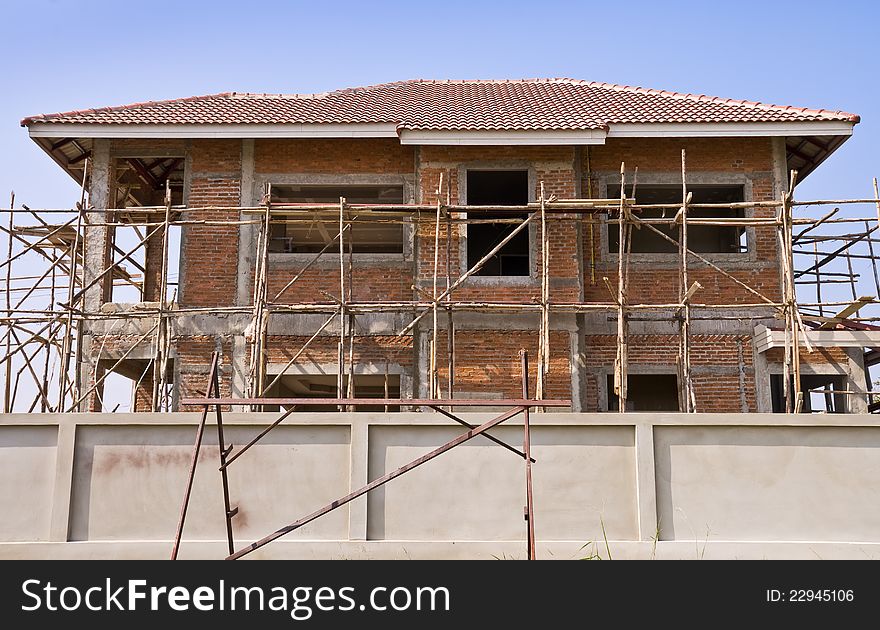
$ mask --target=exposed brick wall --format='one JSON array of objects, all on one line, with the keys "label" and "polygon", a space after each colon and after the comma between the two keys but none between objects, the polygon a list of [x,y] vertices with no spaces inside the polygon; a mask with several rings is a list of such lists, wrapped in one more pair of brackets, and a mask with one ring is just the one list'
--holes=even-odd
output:
[{"label": "exposed brick wall", "polygon": [[642,173],[648,171],[671,171],[681,173],[681,150],[686,149],[688,171],[719,171],[736,172],[769,171],[772,153],[771,138],[753,138],[607,138],[605,145],[590,146],[590,166],[593,171],[619,171],[621,162],[625,162],[629,174],[637,166]]},{"label": "exposed brick wall", "polygon": [[[744,399],[749,411],[756,411],[755,382],[751,337],[731,335],[692,335],[690,348],[692,374],[698,411],[740,413]],[[639,367],[665,368],[668,373],[678,374],[677,361],[680,340],[677,335],[630,335],[628,339],[628,358],[629,374],[639,373]],[[617,350],[616,335],[587,335],[585,345],[585,362],[589,370],[601,369],[603,374],[612,372]],[[606,411],[599,406],[597,375],[593,373],[587,376],[587,397],[585,411]],[[744,370],[744,387],[740,388],[739,369]]]},{"label": "exposed brick wall", "polygon": [[373,139],[256,139],[255,144],[255,169],[257,173],[411,173],[414,169],[414,147],[402,145],[396,138],[377,138]]},{"label": "exposed brick wall", "polygon": [[[455,391],[471,393],[486,393],[506,398],[520,398],[522,394],[522,377],[520,349],[526,349],[530,358],[529,371],[530,395],[534,396],[537,379],[538,333],[530,330],[461,330],[455,332]],[[545,398],[568,399],[571,395],[570,352],[570,339],[568,331],[552,331],[550,337],[550,368],[545,381]],[[438,336],[438,368],[442,392],[446,391],[448,380],[448,359],[446,335],[444,330]]]},{"label": "exposed brick wall", "polygon": [[135,156],[139,152],[150,153],[162,151],[171,152],[179,152],[180,157],[185,154],[187,144],[187,140],[179,139],[141,138],[121,138],[110,140],[111,153],[130,153]]},{"label": "exposed brick wall", "polygon": [[[814,347],[812,353],[808,352],[805,346],[801,346],[800,351],[800,363],[829,364],[838,364],[847,365],[849,360],[848,356],[844,348],[828,348]],[[768,363],[778,363],[780,364],[784,362],[784,348],[778,347],[766,351],[765,356]]]},{"label": "exposed brick wall", "polygon": [[[348,274],[348,259],[346,255],[345,268],[345,288],[347,295],[351,289],[352,299],[356,301],[410,300],[412,295],[412,273],[410,264],[399,263],[384,265],[375,263],[359,264],[356,257],[352,266],[351,279]],[[339,266],[330,264],[323,264],[311,268],[301,275],[276,301],[285,304],[308,302],[329,302],[333,301],[323,291],[335,297],[339,297],[340,289]],[[287,263],[271,262],[268,274],[268,295],[271,300],[301,271],[307,262]],[[328,262],[338,258],[338,251],[335,255],[331,254]]]},{"label": "exposed brick wall", "polygon": [[574,158],[572,146],[528,146],[524,145],[514,146],[474,146],[452,145],[426,145],[420,147],[420,162],[462,162],[492,160],[526,160],[536,162],[546,162],[567,161],[573,163]]},{"label": "exposed brick wall", "polygon": [[[207,335],[197,335],[195,336],[177,336],[173,341],[179,379],[177,386],[180,398],[206,396],[212,353],[216,350],[220,350],[220,396],[231,396],[232,370],[233,357],[232,352],[232,337],[226,335],[219,337]],[[192,407],[181,407],[180,411],[192,411]]]},{"label": "exposed brick wall", "polygon": [[[186,225],[182,230],[182,258],[180,303],[185,306],[229,306],[235,303],[237,276],[239,227],[235,225]],[[240,204],[241,170],[241,140],[195,140],[191,147],[191,179],[188,203],[190,209],[185,218],[192,221],[235,221],[240,217],[236,209]]]},{"label": "exposed brick wall", "polygon": [[[371,363],[382,365],[386,362],[399,364],[408,367],[412,366],[412,336],[366,335],[357,335],[354,344],[354,363]],[[318,336],[297,360],[298,364],[336,364],[338,359],[338,348],[339,336]],[[267,342],[267,351],[269,362],[274,363],[288,362],[303,346],[310,337],[300,336],[270,335]],[[346,343],[345,352],[346,365],[348,360],[348,346]]]}]

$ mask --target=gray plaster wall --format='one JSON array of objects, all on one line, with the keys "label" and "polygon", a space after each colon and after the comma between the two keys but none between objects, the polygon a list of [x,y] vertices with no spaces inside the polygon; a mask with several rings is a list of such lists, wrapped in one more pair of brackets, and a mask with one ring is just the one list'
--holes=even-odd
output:
[{"label": "gray plaster wall", "polygon": [[[880,422],[872,415],[672,414],[600,414],[536,413],[532,415],[536,531],[539,557],[576,558],[595,552],[621,558],[837,558],[880,558]],[[0,558],[168,558],[185,486],[198,414],[167,414],[0,415],[0,500],[10,508],[0,520]],[[522,459],[479,436],[253,554],[265,558],[462,558],[521,557],[524,550]],[[239,512],[233,521],[239,548],[387,473],[461,434],[462,428],[437,414],[327,414],[293,414],[230,468],[230,495]],[[224,525],[215,428],[209,423],[199,460],[182,548],[183,557],[224,557]],[[224,416],[228,442],[241,446],[276,418],[275,414],[229,414]],[[514,419],[492,430],[493,436],[520,445],[523,427]],[[476,424],[493,417],[485,413],[469,413],[466,420]]]}]

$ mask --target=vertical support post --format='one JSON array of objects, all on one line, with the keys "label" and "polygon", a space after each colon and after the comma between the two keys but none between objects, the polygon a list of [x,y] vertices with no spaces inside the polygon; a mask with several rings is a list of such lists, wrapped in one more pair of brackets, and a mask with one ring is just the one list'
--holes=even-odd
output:
[{"label": "vertical support post", "polygon": [[681,221],[679,242],[680,262],[680,288],[679,297],[681,305],[680,330],[680,350],[679,357],[681,364],[683,403],[682,411],[689,413],[696,411],[695,394],[692,381],[690,357],[690,321],[688,259],[688,226],[687,221],[689,196],[686,183],[686,149],[681,150],[682,198],[682,204],[680,212]]},{"label": "vertical support post", "polygon": [[[530,406],[523,406],[524,428],[524,439],[523,450],[525,463],[526,483],[526,495],[525,518],[527,522],[527,560],[536,560],[532,478],[530,447]],[[523,399],[529,399],[528,366],[528,353],[522,348],[520,352],[521,362]]]},{"label": "vertical support post", "polygon": [[[354,345],[356,333],[355,325],[356,321],[354,313],[350,312],[347,319],[348,325],[348,367],[347,398],[356,398],[354,360]],[[348,302],[353,301],[353,237],[348,241],[348,264],[347,271],[348,275],[347,298]],[[356,411],[355,407],[349,407],[348,411]]]},{"label": "vertical support post", "polygon": [[[590,278],[591,286],[596,285],[596,278],[595,273],[596,269],[595,248],[595,235],[594,231],[595,217],[594,213],[588,213],[589,235],[590,265]],[[593,193],[590,148],[588,144],[585,148],[585,165],[586,193],[587,199],[593,199]],[[583,215],[580,215],[580,221],[583,221]]]},{"label": "vertical support post", "polygon": [[[64,402],[68,386],[70,358],[72,347],[73,325],[73,299],[75,288],[79,250],[85,210],[86,189],[90,158],[85,158],[80,201],[77,206],[78,214],[74,239],[71,247],[67,297],[67,314],[62,347],[61,366],[59,374],[59,395],[58,410],[66,408]],[[85,255],[85,248],[83,247],[83,258]],[[72,398],[76,399],[76,393]]]},{"label": "vertical support post", "polygon": [[625,165],[622,161],[620,171],[621,187],[618,220],[619,245],[618,250],[618,285],[617,304],[618,308],[617,319],[617,356],[615,361],[614,388],[618,398],[619,413],[625,413],[627,398],[627,356],[626,337],[627,333],[625,304],[626,298],[624,267],[627,239],[625,172]]},{"label": "vertical support post", "polygon": [[438,398],[441,392],[437,388],[439,370],[437,362],[438,340],[438,333],[439,329],[438,318],[439,305],[438,300],[438,279],[439,257],[440,223],[442,206],[441,197],[443,182],[443,172],[441,171],[438,182],[434,240],[433,281],[432,300],[433,304],[432,311],[433,319],[430,364],[429,398]]},{"label": "vertical support post", "polygon": [[263,391],[266,359],[266,337],[268,326],[268,319],[266,306],[267,300],[267,272],[271,214],[271,199],[272,191],[270,182],[267,186],[263,201],[265,206],[258,243],[258,252],[254,268],[253,319],[251,324],[252,334],[251,362],[249,373],[248,391],[254,396]]},{"label": "vertical support post", "polygon": [[171,206],[171,197],[170,182],[166,180],[165,201],[165,209],[162,228],[163,232],[162,249],[161,274],[159,280],[158,311],[157,317],[158,323],[156,338],[156,346],[154,355],[153,376],[152,407],[153,412],[162,410],[165,396],[168,346],[168,339],[167,320],[165,316],[167,286],[169,231],[169,226]]},{"label": "vertical support post", "polygon": [[[824,310],[822,302],[821,281],[821,270],[819,264],[818,241],[813,241],[814,257],[816,292],[816,299],[820,316],[824,316]],[[878,296],[880,296],[880,288],[878,288]],[[875,273],[876,275],[876,265],[874,264]],[[866,230],[868,227],[866,222],[866,224]]]},{"label": "vertical support post", "polygon": [[[171,555],[171,560],[177,559],[190,498],[197,464],[209,407],[209,404],[204,404],[201,417],[197,429],[191,460],[187,483],[181,508],[178,524]],[[215,351],[212,355],[206,392],[206,398],[211,391],[220,355]]]},{"label": "vertical support post", "polygon": [[[447,316],[447,370],[448,374],[447,383],[447,397],[451,400],[454,396],[455,349],[454,334],[453,307],[449,306],[446,310]],[[450,213],[447,210],[446,217],[446,241],[445,245],[446,249],[445,269],[446,285],[446,301],[451,303],[452,297],[449,290],[451,285],[451,242],[452,226]],[[449,186],[447,186],[447,208],[450,204],[450,193]],[[452,410],[451,405],[448,409]]]},{"label": "vertical support post", "polygon": [[800,413],[803,402],[803,394],[800,381],[800,369],[799,316],[797,310],[796,291],[794,281],[793,258],[793,225],[792,204],[794,191],[797,181],[797,171],[793,169],[790,173],[789,189],[783,197],[783,232],[785,247],[783,253],[786,263],[785,268],[787,293],[786,298],[787,319],[790,325],[790,361],[793,374],[793,395],[787,402],[787,408],[796,413]]},{"label": "vertical support post", "polygon": [[880,276],[879,278],[876,263],[876,259],[872,242],[873,240],[870,234],[871,229],[869,221],[865,221],[865,232],[869,234],[867,238],[865,239],[867,243],[870,257],[875,287],[875,295],[880,297]]},{"label": "vertical support post", "polygon": [[[53,320],[50,324],[46,337],[42,387],[44,395],[41,399],[41,412],[45,412],[51,410],[48,400],[49,390],[49,378],[50,356],[52,352],[52,341],[57,333],[58,327],[53,327],[58,322]],[[49,304],[47,308],[47,312],[53,311],[55,303],[57,262],[57,253],[52,249],[51,257],[52,261],[51,272],[51,281],[49,295]]]},{"label": "vertical support post", "polygon": [[[856,277],[853,269],[852,258],[848,249],[844,253],[847,265],[849,282],[852,299],[854,301],[858,300],[857,296]],[[870,240],[870,235],[866,240]]]},{"label": "vertical support post", "polygon": [[541,320],[539,330],[540,337],[539,342],[539,357],[536,387],[536,399],[544,399],[546,392],[546,376],[549,371],[549,342],[550,338],[549,325],[549,238],[547,233],[546,210],[546,201],[544,184],[542,180],[540,186],[541,249]]},{"label": "vertical support post", "polygon": [[271,203],[272,187],[270,182],[267,186],[267,197],[263,224],[264,236],[260,253],[261,261],[261,291],[258,297],[259,303],[258,333],[257,364],[255,392],[260,392],[263,388],[267,363],[267,341],[270,312],[267,307],[268,291],[268,263],[269,243],[271,236]]},{"label": "vertical support post", "polygon": [[878,227],[880,227],[880,188],[878,188],[878,180],[875,176],[873,179],[873,186],[876,210],[878,222]]},{"label": "vertical support post", "polygon": [[13,247],[14,211],[15,194],[13,190],[10,196],[10,203],[8,227],[8,237],[6,275],[6,313],[7,319],[6,342],[6,357],[4,391],[4,413],[9,414],[12,410],[11,397],[11,375],[12,371],[11,346],[11,340],[13,328],[11,296],[12,295],[11,278],[11,263]]},{"label": "vertical support post", "polygon": [[[230,503],[228,483],[227,464],[227,458],[233,447],[232,443],[227,447],[225,446],[221,404],[215,404],[220,466],[221,479],[224,498],[224,505],[228,548],[230,555],[234,552],[234,541],[232,519],[238,511],[238,508],[232,509]],[[219,373],[220,365],[219,360],[212,376],[212,384],[213,394],[216,398],[220,398]]]},{"label": "vertical support post", "polygon": [[[344,255],[345,251],[344,232],[344,221],[345,201],[345,197],[340,197],[339,206],[339,267],[340,295],[339,318],[340,336],[338,344],[337,367],[337,398],[345,398],[344,383],[344,373],[345,369],[344,360],[344,353],[346,334],[346,306],[347,302],[346,297]],[[338,409],[340,412],[345,411],[345,405],[339,405]]]}]

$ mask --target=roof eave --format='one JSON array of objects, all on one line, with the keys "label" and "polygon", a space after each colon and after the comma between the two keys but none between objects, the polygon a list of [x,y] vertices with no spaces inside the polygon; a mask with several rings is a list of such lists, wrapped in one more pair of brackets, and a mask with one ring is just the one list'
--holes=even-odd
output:
[{"label": "roof eave", "polygon": [[606,131],[602,129],[490,130],[463,130],[399,129],[395,123],[319,124],[113,124],[33,122],[27,126],[30,137],[131,138],[322,138],[399,137],[406,144],[443,144],[444,139],[451,139],[458,145],[463,139],[472,138],[477,145],[480,138],[492,136],[501,141],[531,135],[537,138],[557,136],[570,136],[571,144],[601,144],[606,137],[707,137],[778,136],[809,135],[851,135],[855,122],[848,120],[813,120],[815,121],[726,123],[611,123]]},{"label": "roof eave", "polygon": [[613,123],[609,125],[608,137],[758,137],[808,135],[848,136],[852,134],[855,122],[848,120],[813,120],[815,121],[711,123]]}]

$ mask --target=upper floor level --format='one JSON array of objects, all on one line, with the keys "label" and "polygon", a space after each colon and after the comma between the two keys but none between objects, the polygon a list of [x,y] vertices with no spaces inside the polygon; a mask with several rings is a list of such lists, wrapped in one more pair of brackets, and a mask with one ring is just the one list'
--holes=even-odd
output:
[{"label": "upper floor level", "polygon": [[[265,242],[270,294],[282,302],[326,301],[339,292],[340,253],[348,259],[351,300],[414,300],[439,277],[457,279],[487,258],[456,293],[458,298],[528,301],[540,298],[544,242],[554,302],[607,301],[618,263],[620,235],[612,206],[589,213],[552,215],[545,240],[539,220],[517,230],[543,200],[627,198],[637,205],[668,206],[639,209],[639,217],[653,226],[626,234],[630,302],[675,302],[682,233],[674,209],[690,196],[688,247],[697,280],[708,259],[734,277],[704,283],[702,302],[747,302],[751,299],[736,279],[776,299],[780,295],[776,228],[753,219],[773,219],[778,210],[768,203],[782,198],[793,168],[803,179],[850,135],[859,117],[847,113],[776,106],[561,79],[555,80],[464,82],[405,82],[306,96],[228,94],[28,118],[23,121],[38,144],[76,178],[88,161],[90,205],[107,209],[107,234],[90,240],[96,262],[114,258],[124,221],[131,221],[133,233],[148,237],[151,213],[120,211],[163,205],[167,188],[179,227],[171,256],[179,269],[179,302],[192,306],[241,306],[251,303],[258,257]],[[140,299],[155,300],[163,267],[156,238],[147,239],[141,261],[144,279]],[[117,300],[109,276],[91,303]],[[269,229],[261,232],[262,210],[270,207]],[[431,209],[442,205],[440,226]]]}]

